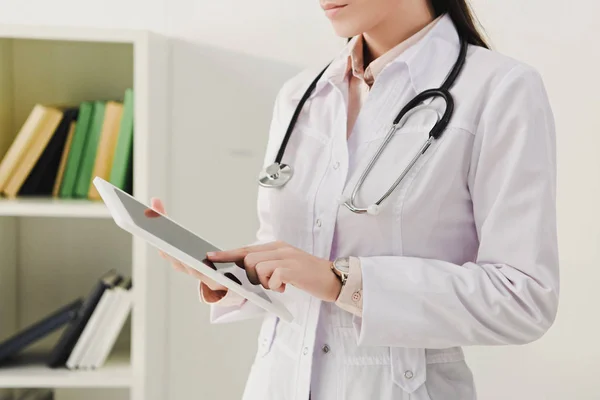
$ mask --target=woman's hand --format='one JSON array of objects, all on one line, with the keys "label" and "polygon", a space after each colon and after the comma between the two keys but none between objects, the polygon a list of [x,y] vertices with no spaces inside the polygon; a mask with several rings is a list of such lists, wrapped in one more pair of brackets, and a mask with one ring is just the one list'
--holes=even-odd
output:
[{"label": "woman's hand", "polygon": [[341,282],[337,276],[331,269],[331,262],[314,256],[283,242],[278,241],[261,245],[251,246],[227,251],[223,251],[207,254],[208,259],[214,262],[233,262],[245,268],[249,281],[254,284],[260,284],[265,288],[280,292],[284,292],[286,284],[290,284],[322,300],[332,302],[336,301],[341,290]]},{"label": "woman's hand", "polygon": [[[203,295],[206,301],[210,302],[214,302],[224,297],[228,290],[226,287],[212,280],[196,270],[184,264],[180,261],[159,250],[160,255],[171,263],[172,267],[176,270],[193,276],[201,281]],[[164,206],[161,200],[156,198],[151,198],[151,209],[147,209],[145,212],[145,216],[151,218],[156,217],[160,214],[166,215]]]}]

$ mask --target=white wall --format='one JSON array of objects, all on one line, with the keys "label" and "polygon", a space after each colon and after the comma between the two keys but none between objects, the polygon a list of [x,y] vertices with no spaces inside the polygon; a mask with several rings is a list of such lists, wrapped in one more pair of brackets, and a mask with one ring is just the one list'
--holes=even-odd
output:
[{"label": "white wall", "polygon": [[47,1],[41,0],[0,0],[0,22],[31,25],[39,24],[46,25],[81,26],[127,28],[142,28],[163,29],[165,22],[164,16],[167,2],[166,0],[104,0],[100,1],[60,0]]},{"label": "white wall", "polygon": [[246,53],[255,56],[278,60],[302,66],[310,65],[327,60],[335,49],[339,48],[340,40],[335,38],[329,25],[320,12],[318,0],[260,0],[246,1],[240,0],[226,1],[178,0],[169,1],[167,28],[173,35],[200,43],[206,43],[217,47]]},{"label": "white wall", "polygon": [[558,161],[558,214],[561,269],[561,301],[557,321],[548,334],[539,342],[523,347],[487,349],[470,349],[468,355],[477,378],[481,398],[487,400],[566,399],[589,400],[600,398],[600,385],[597,375],[600,370],[600,316],[598,309],[600,294],[597,288],[600,281],[599,257],[600,219],[600,158],[597,151],[599,145],[600,123],[597,118],[600,101],[594,93],[600,91],[600,83],[595,77],[600,69],[600,53],[598,44],[600,29],[596,17],[600,11],[600,3],[596,0],[551,1],[547,0],[505,0],[500,2],[477,0],[476,5],[480,18],[498,49],[533,65],[542,72],[557,121]]},{"label": "white wall", "polygon": [[[261,159],[272,100],[280,83],[303,66],[322,64],[340,45],[318,10],[317,1],[267,0],[107,0],[100,2],[69,0],[0,0],[0,22],[81,25],[154,29],[172,35],[173,121],[171,155],[171,195],[168,206],[171,213],[226,247],[250,241],[256,223],[254,215],[254,178]],[[595,264],[599,258],[600,216],[600,158],[597,153],[600,124],[596,117],[600,103],[592,93],[600,91],[600,84],[594,78],[600,68],[600,53],[596,42],[600,37],[600,27],[592,22],[600,12],[598,0],[551,1],[547,0],[474,1],[481,20],[499,50],[534,65],[543,73],[557,119],[559,155],[559,219],[562,271],[562,297],[558,320],[548,335],[535,344],[521,347],[468,349],[469,360],[476,375],[481,400],[529,400],[598,399],[600,386],[595,375],[600,369],[600,347],[593,339],[600,337],[600,323],[597,318],[599,270]],[[217,398],[226,400],[239,398],[254,348],[255,322],[222,327],[207,325],[207,310],[198,303],[193,283],[183,275],[170,274],[170,398]]]}]

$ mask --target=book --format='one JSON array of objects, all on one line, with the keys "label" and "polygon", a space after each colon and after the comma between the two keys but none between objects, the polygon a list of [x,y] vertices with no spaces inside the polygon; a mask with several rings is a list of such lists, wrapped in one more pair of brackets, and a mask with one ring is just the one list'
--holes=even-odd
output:
[{"label": "book", "polygon": [[131,290],[133,281],[129,278],[121,281],[115,288],[115,295],[116,299],[113,301],[111,309],[108,313],[109,317],[104,324],[100,326],[89,350],[85,355],[80,365],[86,369],[95,369],[103,366],[115,345],[120,333],[124,326],[130,313],[133,303],[133,299]]},{"label": "book", "polygon": [[13,395],[13,390],[9,389],[0,389],[0,400],[15,400],[14,396]]},{"label": "book", "polygon": [[132,171],[134,120],[134,94],[132,89],[127,89],[125,93],[123,104],[123,113],[120,126],[118,140],[114,155],[109,182],[121,189],[127,191],[131,194],[131,188],[132,184],[131,179]]},{"label": "book", "polygon": [[86,370],[98,368],[103,365],[114,346],[132,308],[131,278],[122,279],[117,285],[105,290],[92,315],[85,327],[67,361],[66,366],[70,369],[82,369]]},{"label": "book", "polygon": [[66,108],[63,113],[63,117],[31,172],[19,190],[18,195],[23,196],[31,195],[46,196],[51,195],[53,189],[62,155],[65,147],[71,124],[77,118],[78,108]]},{"label": "book", "polygon": [[22,392],[15,400],[54,400],[54,395],[52,390],[46,389],[27,389]]},{"label": "book", "polygon": [[67,368],[72,369],[76,369],[81,367],[84,356],[91,346],[92,346],[95,335],[103,324],[106,324],[106,319],[110,317],[109,313],[111,312],[113,302],[116,300],[116,292],[114,287],[110,287],[105,290],[100,300],[94,310],[90,318],[75,345],[66,363]]},{"label": "book", "polygon": [[60,186],[59,197],[64,198],[69,198],[73,197],[77,177],[85,147],[94,111],[94,103],[90,102],[84,102],[80,104],[78,117],[64,172],[64,175]]},{"label": "book", "polygon": [[[119,134],[119,130],[123,112],[123,104],[117,102],[109,101],[106,105],[101,135],[99,140],[95,162],[91,178],[98,176],[105,180],[109,180]],[[94,200],[102,200],[94,184],[89,186],[88,198]]]},{"label": "book", "polygon": [[77,314],[83,303],[83,299],[78,299],[59,309],[50,315],[19,332],[2,343],[0,343],[0,363],[10,359],[29,346],[70,322]]},{"label": "book", "polygon": [[5,155],[0,163],[0,192],[5,188],[15,169],[22,159],[37,135],[38,131],[45,123],[47,116],[46,108],[38,103],[34,107]]},{"label": "book", "polygon": [[72,319],[68,326],[64,331],[56,344],[53,348],[47,363],[49,367],[54,368],[65,366],[68,359],[81,334],[84,329],[102,296],[105,290],[115,285],[123,278],[113,270],[111,270],[102,277],[89,294],[84,303],[79,310],[76,317]]},{"label": "book", "polygon": [[57,174],[52,192],[52,197],[58,197],[63,180],[65,170],[67,162],[70,152],[74,134],[76,126],[76,122],[72,121],[70,125],[64,149],[62,153]]},{"label": "book", "polygon": [[9,179],[3,189],[3,193],[8,197],[14,198],[39,159],[49,142],[57,128],[63,116],[63,111],[56,108],[46,107],[44,109],[46,116],[43,123],[39,128],[31,143],[24,153],[15,167]]},{"label": "book", "polygon": [[92,178],[92,174],[95,162],[99,140],[101,135],[104,118],[106,103],[101,101],[96,101],[94,104],[92,120],[89,128],[77,173],[76,183],[74,189],[73,197],[83,198],[87,198]]}]

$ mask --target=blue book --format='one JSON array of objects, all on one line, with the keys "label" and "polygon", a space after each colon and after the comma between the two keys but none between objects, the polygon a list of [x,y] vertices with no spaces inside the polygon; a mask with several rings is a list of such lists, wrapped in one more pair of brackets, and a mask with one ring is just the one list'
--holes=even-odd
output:
[{"label": "blue book", "polygon": [[77,300],[61,308],[52,314],[40,321],[32,325],[0,344],[0,363],[1,363],[13,357],[29,346],[70,322],[77,314],[83,303],[82,298]]}]

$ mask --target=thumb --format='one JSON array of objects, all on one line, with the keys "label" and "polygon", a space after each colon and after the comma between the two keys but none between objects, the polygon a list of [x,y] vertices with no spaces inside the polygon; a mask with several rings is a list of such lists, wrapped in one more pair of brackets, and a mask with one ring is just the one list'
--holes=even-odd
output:
[{"label": "thumb", "polygon": [[163,204],[161,200],[158,198],[153,197],[152,199],[151,197],[151,207],[158,212],[162,214],[164,214],[165,213],[165,209]]},{"label": "thumb", "polygon": [[156,198],[151,198],[151,205],[149,209],[144,210],[144,215],[149,218],[156,218],[160,216],[162,213],[164,216],[165,212],[164,207],[160,199]]}]

